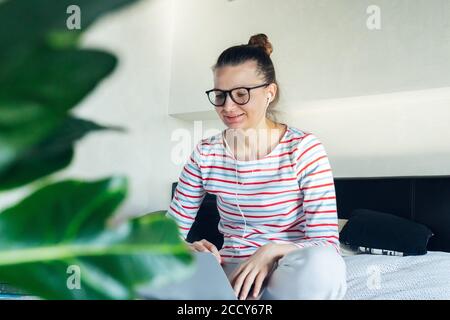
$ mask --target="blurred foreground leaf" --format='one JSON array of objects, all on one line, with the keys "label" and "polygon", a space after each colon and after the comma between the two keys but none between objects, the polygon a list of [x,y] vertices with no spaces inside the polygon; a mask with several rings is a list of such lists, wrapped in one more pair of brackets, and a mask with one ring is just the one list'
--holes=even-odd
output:
[{"label": "blurred foreground leaf", "polygon": [[18,155],[12,165],[4,168],[0,173],[0,190],[5,190],[23,185],[54,172],[62,169],[69,165],[74,155],[75,142],[87,134],[94,131],[109,129],[118,130],[115,128],[102,126],[90,121],[69,117],[46,139]]},{"label": "blurred foreground leaf", "polygon": [[[47,186],[37,191],[16,205],[0,213],[0,282],[5,282],[34,296],[50,299],[128,299],[137,297],[137,290],[152,283],[165,283],[185,277],[193,272],[192,257],[187,247],[178,237],[178,228],[174,222],[164,216],[165,211],[157,212],[131,220],[115,228],[107,227],[107,221],[126,195],[126,182],[122,177],[91,182],[66,181]],[[73,288],[77,283],[75,278],[79,269],[79,288]]]}]

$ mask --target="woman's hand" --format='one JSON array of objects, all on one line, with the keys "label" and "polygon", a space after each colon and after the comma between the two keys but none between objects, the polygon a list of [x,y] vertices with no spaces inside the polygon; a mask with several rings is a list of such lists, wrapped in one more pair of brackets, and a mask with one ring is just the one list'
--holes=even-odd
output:
[{"label": "woman's hand", "polygon": [[222,261],[222,260],[219,252],[215,245],[211,243],[205,239],[201,239],[203,240],[192,242],[194,243],[188,243],[189,248],[193,251],[202,252],[210,252],[215,256],[219,263],[220,265]]},{"label": "woman's hand", "polygon": [[236,296],[237,297],[242,300],[246,299],[253,284],[253,297],[257,297],[261,289],[263,282],[272,270],[275,263],[279,257],[279,253],[278,246],[272,242],[261,247],[247,260],[240,265],[231,273],[230,278],[231,285],[233,286]]}]

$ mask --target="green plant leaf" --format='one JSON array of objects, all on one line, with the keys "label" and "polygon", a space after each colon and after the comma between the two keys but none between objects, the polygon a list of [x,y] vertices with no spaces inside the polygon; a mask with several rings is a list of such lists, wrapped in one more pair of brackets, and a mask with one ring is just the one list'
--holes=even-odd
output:
[{"label": "green plant leaf", "polygon": [[[2,50],[0,50],[0,61],[2,61],[2,57],[16,55],[20,52],[25,52],[39,44],[44,42],[50,33],[59,33],[63,32],[70,33],[84,31],[98,18],[106,13],[120,8],[137,0],[98,0],[94,1],[90,0],[9,0],[4,2],[0,3],[0,23],[5,27],[0,28],[0,43],[2,43]],[[68,30],[66,22],[72,13],[67,13],[67,8],[72,5],[77,5],[80,9],[81,30]]]},{"label": "green plant leaf", "polygon": [[[114,68],[110,65],[115,63],[115,59],[109,54],[104,61],[95,61],[90,55],[107,54],[92,50],[83,50],[79,57],[75,57],[74,47],[81,34],[99,17],[111,11],[132,3],[137,0],[11,0],[0,2],[0,42],[2,46],[0,53],[0,82],[2,95],[12,89],[23,93],[24,89],[33,90],[33,86],[44,87],[46,92],[69,88],[73,83],[61,88],[61,80],[73,77],[86,76],[93,72],[92,78],[99,78],[97,63],[109,65],[109,70],[99,70],[104,76]],[[71,13],[67,13],[67,8],[73,5],[79,6],[81,15],[81,29],[69,30],[66,23]],[[75,64],[84,60],[93,62],[80,71]],[[53,104],[62,109],[67,109],[67,105],[61,106]],[[67,53],[61,52],[63,48],[69,49]],[[49,88],[49,84],[55,84],[56,88]],[[90,88],[92,80],[85,83]],[[64,95],[66,90],[55,93]],[[24,99],[25,96],[16,97]],[[79,90],[75,86],[74,91]],[[21,88],[15,89],[16,85]],[[38,80],[33,82],[27,80]],[[9,88],[3,85],[10,85]]]},{"label": "green plant leaf", "polygon": [[17,64],[16,68],[10,68],[10,74],[3,74],[5,78],[0,77],[0,138],[0,173],[14,162],[18,155],[44,139],[53,131],[65,121],[68,111],[78,103],[106,76],[114,69],[117,60],[109,54],[93,50],[71,50],[62,51],[38,50],[25,61]]},{"label": "green plant leaf", "polygon": [[43,106],[31,101],[4,100],[0,96],[0,173],[11,163],[15,160],[19,153],[23,152],[28,147],[39,142],[53,130],[64,118],[56,113],[49,112]]},{"label": "green plant leaf", "polygon": [[72,117],[68,117],[58,128],[51,133],[48,138],[43,141],[20,153],[9,166],[5,166],[0,172],[0,191],[17,187],[23,185],[67,167],[73,158],[75,142],[90,132],[102,130],[122,130],[119,128],[102,126],[90,121]]},{"label": "green plant leaf", "polygon": [[39,47],[29,51],[23,56],[16,56],[13,63],[9,64],[8,68],[0,72],[0,100],[4,106],[9,101],[31,101],[36,104],[45,106],[47,112],[58,113],[63,113],[68,111],[80,102],[87,94],[93,90],[100,80],[110,74],[115,67],[117,62],[115,57],[108,53],[96,50],[81,50],[75,49],[55,50],[44,47]]},{"label": "green plant leaf", "polygon": [[[97,50],[77,49],[76,45],[80,36],[95,19],[109,11],[115,10],[136,0],[78,0],[73,1],[59,0],[11,0],[0,3],[0,42],[2,46],[0,53],[0,173],[13,165],[17,157],[37,143],[41,142],[65,120],[68,112],[90,93],[100,81],[113,71],[117,63],[116,58],[108,53]],[[65,10],[71,5],[77,5],[81,8],[82,30],[67,30],[66,19],[70,16]],[[57,167],[62,167],[66,162],[58,162]],[[71,157],[67,152],[66,159]]]},{"label": "green plant leaf", "polygon": [[[187,276],[193,272],[193,258],[187,247],[178,236],[179,232],[176,223],[164,216],[165,211],[156,212],[127,222],[115,228],[107,227],[107,223],[113,212],[125,197],[126,191],[126,181],[122,178],[113,178],[92,182],[66,181],[47,186],[37,191],[16,205],[0,213],[0,282],[5,282],[32,295],[49,299],[123,299],[136,298],[138,289],[149,284],[164,284]],[[71,279],[70,266],[80,269],[80,285],[79,289],[68,286]]]}]

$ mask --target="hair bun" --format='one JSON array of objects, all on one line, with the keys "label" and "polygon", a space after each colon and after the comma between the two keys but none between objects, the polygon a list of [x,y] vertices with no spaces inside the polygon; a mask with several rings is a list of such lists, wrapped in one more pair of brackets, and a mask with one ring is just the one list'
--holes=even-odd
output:
[{"label": "hair bun", "polygon": [[251,37],[248,43],[250,45],[259,46],[257,47],[262,47],[268,56],[270,56],[273,51],[273,49],[272,45],[269,41],[267,35],[261,33],[251,36]]}]

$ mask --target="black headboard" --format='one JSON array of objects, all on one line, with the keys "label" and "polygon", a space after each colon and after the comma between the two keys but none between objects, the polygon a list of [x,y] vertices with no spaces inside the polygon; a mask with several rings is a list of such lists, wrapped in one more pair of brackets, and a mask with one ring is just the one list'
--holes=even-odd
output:
[{"label": "black headboard", "polygon": [[[450,176],[420,176],[416,177],[387,177],[365,178],[334,178],[335,184],[338,214],[340,219],[348,219],[354,209],[363,208],[389,213],[409,219],[428,226],[435,235],[429,240],[428,250],[450,252]],[[222,236],[217,229],[219,215],[216,205],[215,195],[207,194],[199,210],[195,221],[186,239],[191,242],[205,238],[212,242],[219,248],[224,244]],[[172,198],[175,188],[177,183],[172,184]]]}]

